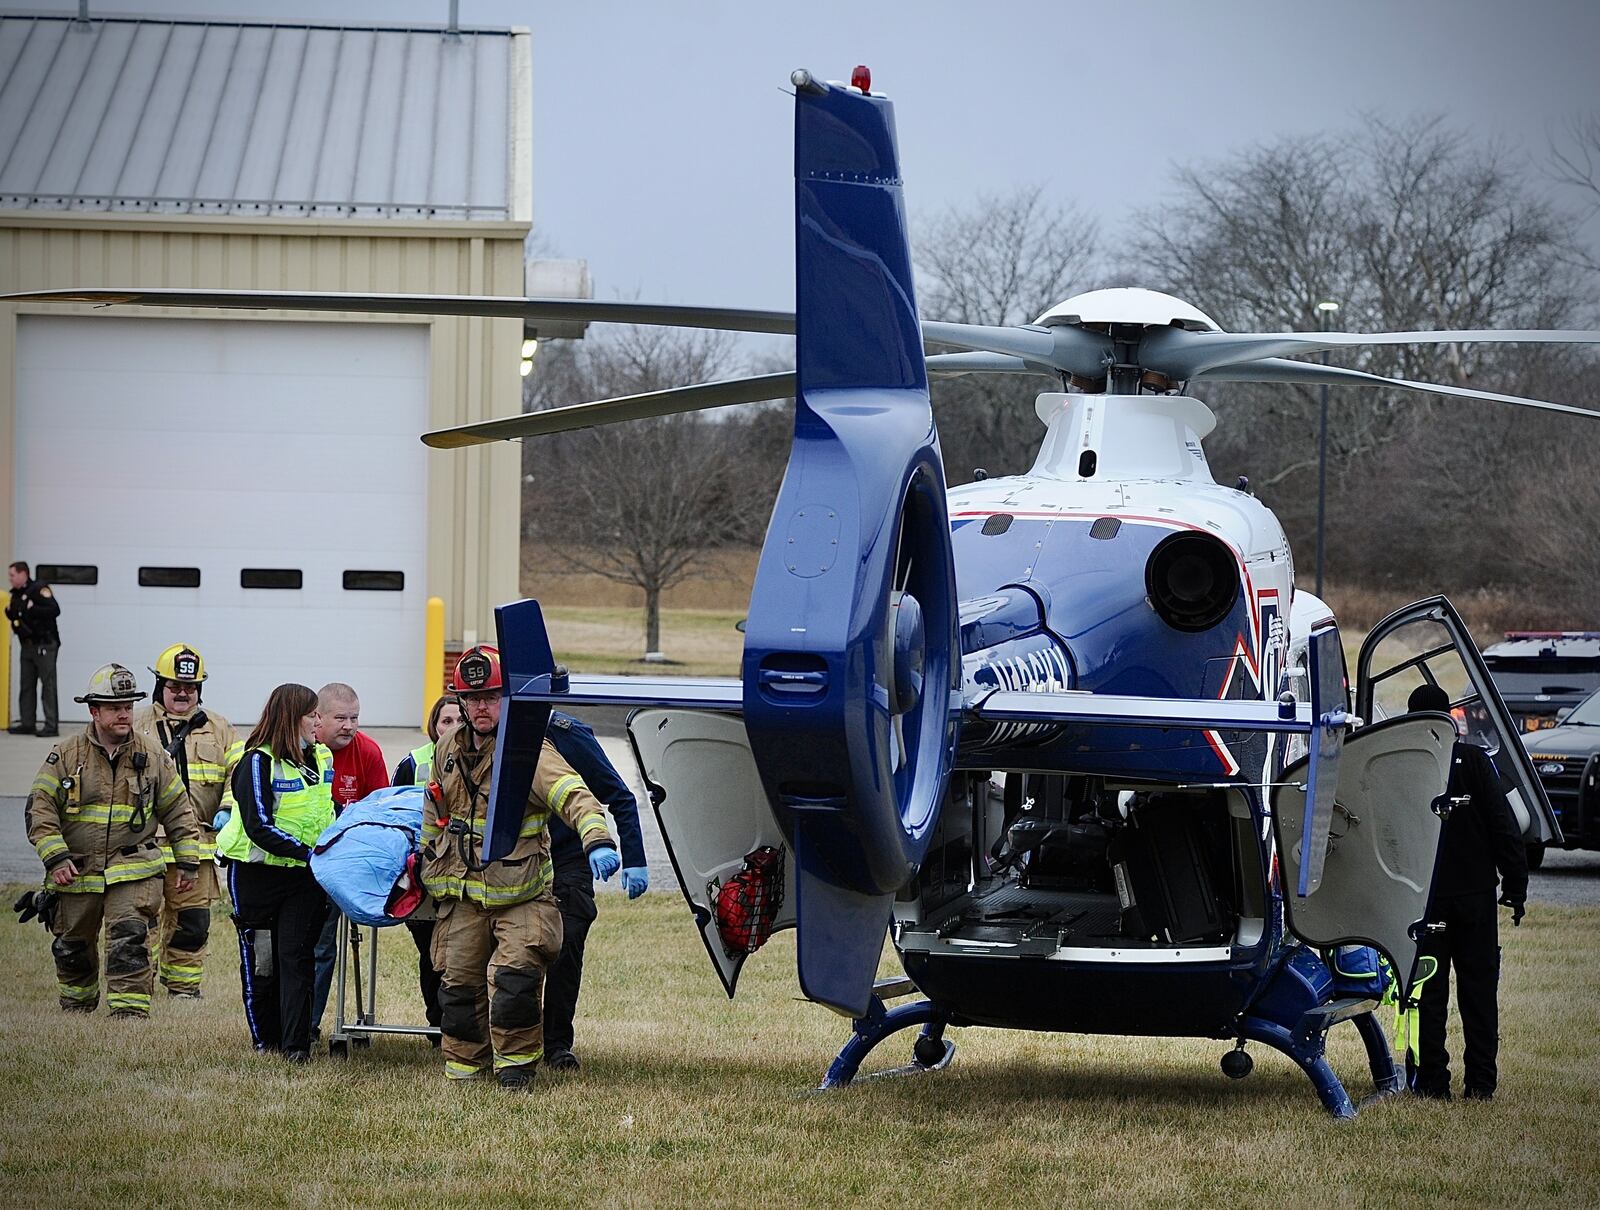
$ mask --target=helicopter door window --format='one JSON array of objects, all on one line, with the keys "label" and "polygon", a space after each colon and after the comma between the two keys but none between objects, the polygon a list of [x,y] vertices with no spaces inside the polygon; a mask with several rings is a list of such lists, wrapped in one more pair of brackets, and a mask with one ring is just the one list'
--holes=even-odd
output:
[{"label": "helicopter door window", "polygon": [[1451,702],[1451,712],[1464,739],[1494,753],[1500,748],[1498,735],[1460,653],[1445,625],[1428,618],[1404,624],[1384,637],[1373,652],[1370,680],[1374,721],[1406,714],[1411,693],[1425,683],[1444,689]]}]

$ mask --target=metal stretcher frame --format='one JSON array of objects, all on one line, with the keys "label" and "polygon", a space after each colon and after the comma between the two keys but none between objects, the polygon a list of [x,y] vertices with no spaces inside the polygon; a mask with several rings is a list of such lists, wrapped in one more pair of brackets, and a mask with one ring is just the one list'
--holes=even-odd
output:
[{"label": "metal stretcher frame", "polygon": [[[328,1039],[330,1058],[348,1058],[350,1047],[369,1048],[373,1036],[382,1034],[440,1038],[439,1027],[381,1023],[376,1020],[376,991],[378,980],[378,936],[395,926],[356,926],[341,912],[337,926],[333,1030]],[[354,991],[354,1016],[346,1016],[347,991]],[[363,929],[366,935],[365,973],[361,951]]]}]

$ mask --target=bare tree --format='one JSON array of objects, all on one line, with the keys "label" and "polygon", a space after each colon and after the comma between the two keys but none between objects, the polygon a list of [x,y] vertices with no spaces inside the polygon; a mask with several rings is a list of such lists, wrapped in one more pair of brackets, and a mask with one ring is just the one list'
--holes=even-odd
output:
[{"label": "bare tree", "polygon": [[[970,205],[950,208],[929,218],[913,236],[919,309],[929,319],[998,325],[1028,323],[1059,300],[1088,288],[1097,248],[1097,225],[1072,207],[1049,203],[1042,186],[1032,185],[1004,195],[981,195]],[[1031,404],[1041,385],[1036,376],[972,375],[936,381],[932,396],[939,421],[948,475],[954,480],[981,459],[986,465],[1024,470],[1041,434]]]},{"label": "bare tree", "polygon": [[[1432,119],[1392,125],[1371,118],[1353,136],[1293,138],[1180,173],[1177,205],[1142,217],[1133,245],[1149,276],[1198,304],[1227,328],[1314,330],[1320,299],[1339,301],[1338,325],[1352,331],[1559,326],[1573,314],[1579,296],[1570,267],[1573,228],[1531,189],[1524,167],[1494,146],[1476,142]],[[1484,501],[1528,469],[1530,416],[1510,409],[1385,390],[1334,388],[1330,448],[1330,549],[1343,575],[1371,575],[1400,556],[1416,574],[1471,577],[1495,573],[1503,533]],[[1239,385],[1203,389],[1228,422],[1210,445],[1218,469],[1248,472],[1298,541],[1308,536],[1314,520],[1318,389]],[[1571,390],[1585,358],[1545,348],[1480,345],[1375,347],[1332,357],[1333,362],[1388,376],[1452,383],[1578,402]]]},{"label": "bare tree", "polygon": [[[1600,110],[1572,117],[1549,136],[1549,149],[1544,166],[1546,175],[1558,185],[1576,205],[1578,226],[1594,230],[1593,224],[1600,220]],[[1600,251],[1592,244],[1576,249],[1575,264],[1590,273],[1600,273]]]},{"label": "bare tree", "polygon": [[[524,534],[569,571],[590,573],[641,589],[644,595],[645,652],[660,651],[661,596],[668,589],[705,572],[705,555],[748,534],[747,510],[735,496],[740,484],[739,427],[707,414],[691,414],[610,425],[528,443],[525,450]],[[734,364],[733,342],[726,334],[658,329],[630,329],[577,342],[551,342],[540,350],[524,394],[534,409],[666,388],[729,376]]]}]

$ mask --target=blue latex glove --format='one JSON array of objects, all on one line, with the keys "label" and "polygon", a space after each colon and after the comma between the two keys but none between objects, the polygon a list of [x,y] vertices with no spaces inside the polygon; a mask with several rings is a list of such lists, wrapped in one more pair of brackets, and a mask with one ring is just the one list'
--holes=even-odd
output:
[{"label": "blue latex glove", "polygon": [[616,849],[611,847],[598,847],[588,852],[587,857],[593,876],[605,882],[617,872],[621,865],[620,857]]},{"label": "blue latex glove", "polygon": [[629,899],[634,899],[645,893],[649,886],[649,879],[647,867],[628,867],[621,870],[621,884]]}]

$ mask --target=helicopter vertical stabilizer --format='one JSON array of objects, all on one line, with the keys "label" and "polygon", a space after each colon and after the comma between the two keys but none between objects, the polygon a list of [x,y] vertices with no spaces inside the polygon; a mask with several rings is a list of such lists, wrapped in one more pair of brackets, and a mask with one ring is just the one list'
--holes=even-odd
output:
[{"label": "helicopter vertical stabilizer", "polygon": [[521,695],[551,690],[556,666],[539,604],[530,599],[495,608],[497,643],[502,660],[503,699],[484,834],[482,858],[486,863],[507,855],[517,844],[552,708],[549,701]]},{"label": "helicopter vertical stabilizer", "polygon": [[929,400],[903,207],[892,106],[886,99],[796,74],[797,390],[794,445],[755,576],[743,659],[744,719],[763,787],[797,857],[798,977],[808,997],[855,1015],[866,1011],[895,892],[912,875],[927,848],[952,765],[957,721],[951,709],[958,668],[954,576],[941,461]]}]

